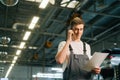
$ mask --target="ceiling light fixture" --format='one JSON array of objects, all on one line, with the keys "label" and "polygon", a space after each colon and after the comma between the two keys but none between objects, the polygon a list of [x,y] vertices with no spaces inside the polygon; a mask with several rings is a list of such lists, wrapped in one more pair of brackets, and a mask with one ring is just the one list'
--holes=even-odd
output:
[{"label": "ceiling light fixture", "polygon": [[14,60],[17,60],[18,58],[18,56],[14,56]]},{"label": "ceiling light fixture", "polygon": [[40,2],[42,0],[25,0],[27,1],[36,2]]},{"label": "ceiling light fixture", "polygon": [[17,50],[16,55],[20,55],[21,54],[21,50]]},{"label": "ceiling light fixture", "polygon": [[65,7],[66,6],[69,1],[70,3],[70,0],[62,0],[61,5],[63,7]]},{"label": "ceiling light fixture", "polygon": [[19,48],[23,49],[22,48],[24,47],[25,43],[26,42],[21,42]]},{"label": "ceiling light fixture", "polygon": [[24,40],[28,40],[29,37],[31,33],[30,31],[27,31],[24,36],[23,39]]},{"label": "ceiling light fixture", "polygon": [[42,9],[46,8],[47,4],[48,4],[49,0],[42,0],[41,4],[40,2],[39,8],[43,8]]},{"label": "ceiling light fixture", "polygon": [[16,60],[14,60],[13,59],[12,64],[15,64],[16,62]]},{"label": "ceiling light fixture", "polygon": [[14,65],[15,64],[11,64],[5,76],[5,78],[7,78],[12,69]]},{"label": "ceiling light fixture", "polygon": [[55,0],[49,0],[49,1],[53,6],[55,4]]},{"label": "ceiling light fixture", "polygon": [[34,16],[28,28],[30,29],[34,29],[35,26],[39,19],[39,17],[35,16]]},{"label": "ceiling light fixture", "polygon": [[75,8],[76,6],[79,2],[79,1],[74,0],[70,2],[67,6],[69,8]]},{"label": "ceiling light fixture", "polygon": [[71,0],[62,0],[61,5],[62,7],[66,7],[67,6],[69,8],[75,8],[76,6],[79,2],[80,1],[75,0],[69,1]]}]

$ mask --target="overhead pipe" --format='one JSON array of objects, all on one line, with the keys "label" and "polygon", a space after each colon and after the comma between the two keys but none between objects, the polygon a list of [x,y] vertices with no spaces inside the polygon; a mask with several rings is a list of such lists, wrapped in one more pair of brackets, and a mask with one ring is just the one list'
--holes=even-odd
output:
[{"label": "overhead pipe", "polygon": [[28,26],[28,24],[22,23],[14,23],[12,28],[15,29],[17,29],[18,24],[19,25],[24,26]]},{"label": "overhead pipe", "polygon": [[12,31],[17,32],[17,29],[18,25],[24,26],[28,26],[28,24],[22,23],[14,23],[12,27],[12,29],[6,28],[1,28],[0,26],[0,30],[6,30],[4,31],[8,30],[6,31]]},{"label": "overhead pipe", "polygon": [[[8,30],[6,31],[12,31],[17,32],[17,28],[19,25],[25,27],[25,26],[28,27],[29,25],[30,24],[20,23],[14,23],[12,27],[12,29],[6,28],[1,28],[0,26],[0,30],[6,30],[4,31]],[[38,24],[37,26],[39,26]]]},{"label": "overhead pipe", "polygon": [[[20,23],[14,23],[12,28],[14,29],[18,29],[17,28],[19,25],[24,27],[28,27],[29,25],[30,24]],[[34,27],[39,27],[41,25],[37,25]]]}]

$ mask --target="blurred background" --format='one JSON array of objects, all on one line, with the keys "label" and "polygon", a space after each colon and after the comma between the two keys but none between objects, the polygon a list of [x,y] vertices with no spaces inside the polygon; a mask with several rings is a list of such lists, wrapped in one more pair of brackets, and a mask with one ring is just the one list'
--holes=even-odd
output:
[{"label": "blurred background", "polygon": [[[103,68],[102,73],[103,77],[107,80],[120,80],[119,72],[120,70],[119,64],[120,62],[120,0],[0,0],[0,76],[1,80],[62,80],[62,72],[61,65],[57,64],[55,60],[55,56],[57,52],[57,49],[59,42],[66,39],[66,31],[69,26],[69,21],[70,23],[71,19],[77,16],[82,18],[84,20],[85,24],[85,30],[81,40],[85,41],[91,45],[92,53],[97,52],[107,52],[111,54],[106,58],[106,59],[102,65],[101,67]],[[109,71],[110,75],[103,76],[105,75],[103,74],[107,74],[105,70]]]}]

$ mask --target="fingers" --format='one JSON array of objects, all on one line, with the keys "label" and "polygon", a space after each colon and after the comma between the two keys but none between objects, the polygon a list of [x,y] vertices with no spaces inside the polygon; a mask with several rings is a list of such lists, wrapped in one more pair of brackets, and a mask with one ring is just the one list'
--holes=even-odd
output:
[{"label": "fingers", "polygon": [[68,34],[71,35],[74,33],[73,30],[68,30]]},{"label": "fingers", "polygon": [[67,40],[70,41],[72,41],[73,34],[74,34],[73,30],[68,30]]},{"label": "fingers", "polygon": [[101,69],[99,68],[94,68],[93,71],[95,74],[99,74],[101,71]]}]

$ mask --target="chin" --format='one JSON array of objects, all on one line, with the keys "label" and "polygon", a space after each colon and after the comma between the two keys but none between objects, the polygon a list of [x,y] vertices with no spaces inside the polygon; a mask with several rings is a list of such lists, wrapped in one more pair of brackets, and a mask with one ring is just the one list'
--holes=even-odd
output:
[{"label": "chin", "polygon": [[77,37],[77,39],[81,39],[81,37]]}]

